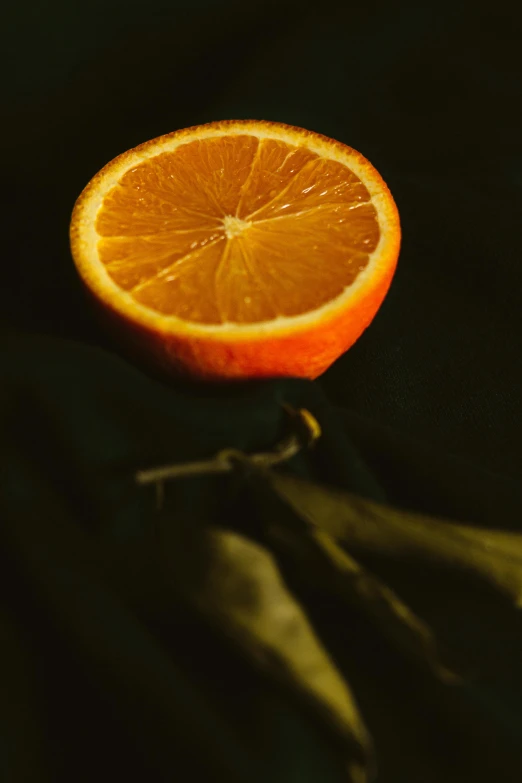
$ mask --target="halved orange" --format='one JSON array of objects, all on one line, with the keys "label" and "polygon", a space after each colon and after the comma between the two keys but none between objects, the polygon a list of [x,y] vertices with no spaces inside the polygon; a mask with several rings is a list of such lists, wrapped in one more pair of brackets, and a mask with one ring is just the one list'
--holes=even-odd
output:
[{"label": "halved orange", "polygon": [[77,200],[71,222],[71,249],[80,277],[103,310],[137,350],[165,368],[207,379],[250,378],[289,376],[316,378],[355,342],[374,317],[387,292],[396,266],[400,243],[400,225],[396,204],[380,175],[362,155],[348,146],[313,132],[283,124],[260,121],[222,121],[185,129],[153,139],[115,158],[94,177]]}]

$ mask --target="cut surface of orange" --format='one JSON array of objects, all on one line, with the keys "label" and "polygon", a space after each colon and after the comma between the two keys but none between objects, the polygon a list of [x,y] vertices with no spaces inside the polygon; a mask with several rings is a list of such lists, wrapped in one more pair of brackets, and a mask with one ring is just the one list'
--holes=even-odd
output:
[{"label": "cut surface of orange", "polygon": [[112,160],[91,180],[76,202],[71,223],[71,249],[80,277],[109,320],[136,350],[164,368],[202,378],[215,379],[290,376],[316,378],[355,342],[374,317],[389,287],[397,262],[400,243],[400,223],[394,200],[379,174],[362,155],[344,144],[303,129],[265,121],[223,121],[181,130],[149,141]]}]

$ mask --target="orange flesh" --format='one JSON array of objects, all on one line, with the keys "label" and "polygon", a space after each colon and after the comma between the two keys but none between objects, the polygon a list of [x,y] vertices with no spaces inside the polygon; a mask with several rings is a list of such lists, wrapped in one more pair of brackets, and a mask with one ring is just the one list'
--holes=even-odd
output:
[{"label": "orange flesh", "polygon": [[158,312],[202,324],[255,323],[312,311],[339,295],[365,267],[380,238],[378,220],[367,189],[351,170],[336,161],[322,158],[305,148],[248,135],[229,135],[190,142],[145,161],[123,175],[119,183],[106,195],[96,221],[99,255],[113,281],[140,302]]}]

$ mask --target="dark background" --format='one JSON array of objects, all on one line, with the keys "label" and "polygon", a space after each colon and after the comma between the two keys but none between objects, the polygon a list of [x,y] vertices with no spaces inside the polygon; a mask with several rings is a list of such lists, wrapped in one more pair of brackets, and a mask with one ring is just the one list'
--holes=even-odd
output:
[{"label": "dark background", "polygon": [[88,3],[12,4],[4,21],[1,139],[3,153],[2,268],[2,318],[10,329],[57,335],[104,344],[84,303],[68,250],[68,223],[74,200],[92,175],[112,157],[140,142],[169,131],[207,121],[228,118],[256,118],[281,121],[309,128],[350,144],[367,156],[387,180],[401,212],[404,238],[398,271],[390,293],[374,324],[351,351],[337,362],[320,381],[334,403],[515,478],[522,469],[521,375],[522,267],[522,188],[520,18],[500,3],[474,6],[446,2],[358,3],[200,1],[145,4],[130,0],[92,0]]}]

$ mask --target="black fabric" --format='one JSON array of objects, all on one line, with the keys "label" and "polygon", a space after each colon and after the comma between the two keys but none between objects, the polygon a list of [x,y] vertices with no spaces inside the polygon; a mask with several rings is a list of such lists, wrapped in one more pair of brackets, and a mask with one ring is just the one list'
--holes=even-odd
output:
[{"label": "black fabric", "polygon": [[[175,600],[162,575],[166,554],[154,536],[157,517],[153,489],[136,487],[133,474],[142,467],[209,458],[225,446],[250,451],[272,449],[283,431],[282,402],[313,411],[324,431],[314,450],[294,457],[287,471],[380,502],[477,526],[519,531],[521,518],[522,424],[520,215],[522,203],[520,17],[501,4],[468,7],[449,3],[351,4],[196,2],[182,4],[97,3],[11,6],[4,31],[3,170],[1,317],[3,322],[1,399],[2,475],[0,546],[0,779],[9,781],[171,780],[175,775],[212,780],[333,781],[347,779],[342,759],[314,715],[250,667],[232,647]],[[91,176],[113,156],[150,137],[201,122],[234,117],[278,120],[319,131],[356,147],[372,161],[388,183],[402,215],[403,246],[393,287],[373,324],[354,347],[317,382],[289,379],[218,388],[162,382],[129,365],[95,324],[75,273],[68,248],[68,223],[74,200]],[[321,636],[353,690],[377,748],[379,783],[519,780],[522,721],[519,618],[489,595],[458,580],[432,582],[421,570],[400,574],[374,561],[374,566],[430,619],[444,641],[480,658],[484,676],[451,695],[385,644],[360,613],[346,613],[312,592],[300,596]],[[215,476],[168,484],[165,505],[172,522],[194,516],[218,525],[240,517],[248,528],[254,510],[229,480]]]}]

